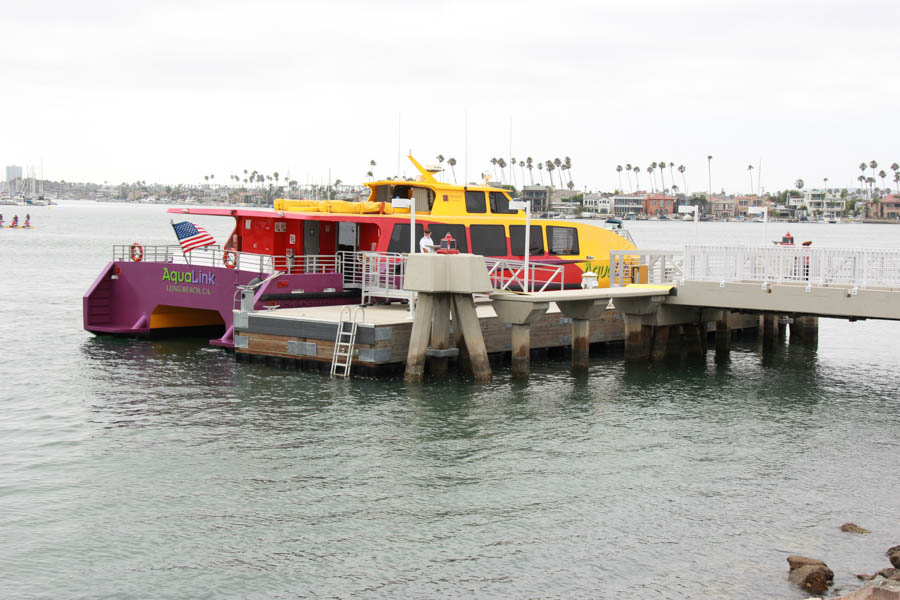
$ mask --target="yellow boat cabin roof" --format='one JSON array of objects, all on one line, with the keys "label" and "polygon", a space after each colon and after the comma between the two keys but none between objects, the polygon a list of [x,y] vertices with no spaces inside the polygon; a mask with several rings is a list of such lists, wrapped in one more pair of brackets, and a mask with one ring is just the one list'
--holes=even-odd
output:
[{"label": "yellow boat cabin roof", "polygon": [[410,208],[392,208],[391,201],[395,199],[414,201],[417,215],[446,216],[481,216],[502,215],[507,218],[519,216],[524,217],[524,211],[509,208],[511,199],[507,190],[488,186],[467,186],[441,182],[410,155],[409,159],[421,174],[417,180],[383,180],[366,183],[370,190],[368,201],[358,203],[300,200],[276,200],[275,209],[305,212],[352,212],[394,214],[409,214]]}]

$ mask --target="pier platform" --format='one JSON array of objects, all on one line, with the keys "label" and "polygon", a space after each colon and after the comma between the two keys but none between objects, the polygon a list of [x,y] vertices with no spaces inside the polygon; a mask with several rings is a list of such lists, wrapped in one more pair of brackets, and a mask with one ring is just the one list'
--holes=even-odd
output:
[{"label": "pier platform", "polygon": [[[336,337],[343,306],[322,306],[255,311],[249,314],[246,326],[237,326],[235,333],[235,356],[238,361],[262,360],[311,370],[329,371],[332,361]],[[353,373],[372,376],[401,374],[406,362],[413,322],[407,305],[396,304],[364,306],[364,320],[358,324],[352,367]],[[564,357],[570,352],[572,341],[572,319],[563,315],[556,302],[550,302],[547,311],[531,325],[530,350],[534,358]],[[512,350],[512,324],[504,322],[497,314],[489,300],[476,302],[476,311],[487,351],[493,363],[501,363],[507,360]],[[622,314],[613,308],[606,308],[590,319],[590,344],[613,344],[624,348],[625,322]],[[757,332],[758,318],[754,315],[734,314],[729,317],[729,329]],[[713,323],[710,332],[716,331]]]}]

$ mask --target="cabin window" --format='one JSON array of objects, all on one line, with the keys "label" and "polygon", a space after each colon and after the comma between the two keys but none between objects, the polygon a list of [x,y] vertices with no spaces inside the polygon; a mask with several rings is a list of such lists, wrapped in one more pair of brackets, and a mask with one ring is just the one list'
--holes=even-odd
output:
[{"label": "cabin window", "polygon": [[473,253],[486,256],[507,256],[507,246],[506,242],[505,229],[503,225],[471,225],[470,230]]},{"label": "cabin window", "polygon": [[437,223],[432,223],[428,225],[432,233],[432,239],[435,246],[440,246],[440,241],[448,233],[456,240],[457,250],[462,253],[468,253],[465,226],[461,225]]},{"label": "cabin window", "polygon": [[547,226],[547,233],[549,249],[549,253],[559,255],[575,255],[579,254],[578,234],[576,228],[572,227]]},{"label": "cabin window", "polygon": [[[524,256],[525,230],[525,226],[521,225],[510,225],[509,228],[511,255],[516,256]],[[531,225],[529,243],[531,256],[538,256],[544,254],[544,246],[541,226]]]},{"label": "cabin window", "polygon": [[[391,253],[408,253],[410,249],[410,240],[409,236],[410,228],[409,223],[399,223],[394,225],[387,251]],[[414,246],[415,252],[419,252],[418,243],[423,236],[423,225],[416,223],[416,233]],[[434,233],[432,237],[434,240]]]},{"label": "cabin window", "polygon": [[486,209],[485,196],[483,191],[467,191],[465,193],[466,209],[468,213],[486,213]]},{"label": "cabin window", "polygon": [[490,192],[489,195],[491,212],[495,214],[517,214],[518,210],[509,208],[509,199],[503,192]]}]

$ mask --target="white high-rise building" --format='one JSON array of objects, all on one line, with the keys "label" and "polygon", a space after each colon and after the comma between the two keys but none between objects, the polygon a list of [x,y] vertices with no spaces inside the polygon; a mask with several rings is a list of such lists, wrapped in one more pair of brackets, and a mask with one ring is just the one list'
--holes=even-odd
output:
[{"label": "white high-rise building", "polygon": [[13,181],[17,179],[21,179],[23,175],[23,171],[21,166],[10,165],[6,167],[6,177],[5,181],[9,182]]}]

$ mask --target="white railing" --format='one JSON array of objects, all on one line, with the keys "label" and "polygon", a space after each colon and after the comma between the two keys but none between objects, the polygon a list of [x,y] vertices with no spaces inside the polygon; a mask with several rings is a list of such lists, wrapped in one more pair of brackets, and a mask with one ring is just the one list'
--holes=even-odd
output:
[{"label": "white railing", "polygon": [[684,257],[682,252],[661,250],[619,250],[610,252],[610,287],[620,287],[633,283],[667,284],[683,279],[683,271]]},{"label": "white railing", "polygon": [[187,253],[183,253],[179,245],[156,246],[116,245],[113,248],[113,261],[122,261],[166,263],[195,266],[224,267],[264,274],[271,274],[277,271],[293,274],[308,273],[328,273],[339,272],[338,255],[304,255],[300,256],[282,255],[266,255],[222,249],[219,245],[214,245],[197,248]]},{"label": "white railing", "polygon": [[693,245],[685,247],[682,280],[716,281],[723,282],[746,281],[780,283],[800,283],[820,287],[844,285],[854,288],[879,287],[900,288],[900,249],[857,249],[768,246],[709,246]]},{"label": "white railing", "polygon": [[496,290],[507,290],[511,288],[523,291],[543,292],[555,286],[564,289],[564,264],[529,262],[526,279],[525,261],[490,258],[485,257],[485,260],[492,286]]},{"label": "white railing", "polygon": [[[354,262],[353,277],[359,274],[359,285],[362,291],[361,304],[369,304],[376,300],[401,299],[410,299],[413,293],[403,289],[406,271],[407,254],[363,252],[361,253],[347,253],[357,255]],[[345,283],[348,278],[345,271]]]}]

